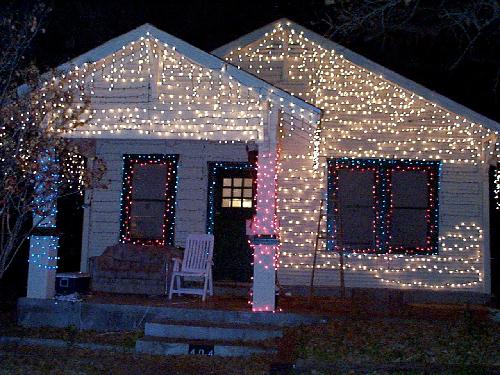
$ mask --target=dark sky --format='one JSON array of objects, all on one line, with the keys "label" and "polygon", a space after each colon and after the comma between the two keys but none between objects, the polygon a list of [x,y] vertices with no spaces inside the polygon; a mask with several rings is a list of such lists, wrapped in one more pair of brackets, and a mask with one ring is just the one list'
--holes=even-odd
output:
[{"label": "dark sky", "polygon": [[[120,0],[54,0],[49,3],[52,8],[46,24],[46,33],[36,40],[33,57],[42,69],[56,66],[119,35],[147,22],[206,51],[210,51],[281,17],[286,17],[320,33],[325,32],[325,25],[318,22],[329,9],[322,0],[231,0],[183,0],[158,0],[154,1]],[[379,39],[370,40],[368,29],[366,34],[344,36],[335,41],[385,66],[489,117],[500,121],[499,96],[492,83],[499,73],[498,57],[500,41],[486,40],[477,51],[472,51],[472,56],[452,72],[448,71],[449,62],[455,58],[459,50],[455,39],[449,34],[444,33],[418,38],[412,33],[404,30],[392,32],[383,42]],[[421,27],[433,27],[423,21]]]}]

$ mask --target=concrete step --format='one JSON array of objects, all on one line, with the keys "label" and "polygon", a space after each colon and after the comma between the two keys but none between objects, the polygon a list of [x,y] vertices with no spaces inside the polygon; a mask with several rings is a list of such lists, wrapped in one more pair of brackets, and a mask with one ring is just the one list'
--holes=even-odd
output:
[{"label": "concrete step", "polygon": [[200,355],[230,357],[239,357],[262,354],[274,354],[277,352],[275,348],[262,346],[239,343],[228,343],[224,341],[208,340],[201,340],[171,339],[156,337],[146,336],[136,341],[135,351],[141,353],[166,356],[173,355]]},{"label": "concrete step", "polygon": [[56,305],[53,300],[47,300],[27,298],[19,298],[18,303],[18,323],[23,326],[30,327],[50,326],[55,327],[65,327],[74,326],[78,329],[83,330],[107,331],[114,330],[136,330],[143,327],[144,322],[159,319],[182,321],[208,321],[216,323],[271,325],[283,327],[327,323],[327,318],[322,316],[284,312],[277,313],[211,309],[207,308],[201,308],[162,306],[139,305],[108,303],[58,301]]},{"label": "concrete step", "polygon": [[260,341],[282,337],[282,330],[274,326],[235,324],[204,322],[153,321],[145,323],[145,336],[188,339],[211,340],[238,341]]}]

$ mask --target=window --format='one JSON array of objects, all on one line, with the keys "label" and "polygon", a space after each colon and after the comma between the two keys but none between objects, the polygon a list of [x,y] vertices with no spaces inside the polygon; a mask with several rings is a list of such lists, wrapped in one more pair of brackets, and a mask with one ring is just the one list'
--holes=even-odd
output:
[{"label": "window", "polygon": [[229,178],[223,177],[222,200],[222,208],[253,208],[253,182],[251,178]]},{"label": "window", "polygon": [[440,163],[433,161],[413,161],[370,159],[342,159],[329,160],[327,213],[327,233],[334,239],[328,242],[328,248],[332,249],[336,239],[346,251],[361,252],[392,253],[425,254],[437,252],[438,232],[438,178]]},{"label": "window", "polygon": [[166,184],[167,174],[167,164],[135,164],[132,169],[132,180],[130,216],[130,233],[132,238],[141,239],[159,240],[163,239],[165,207],[167,188]]},{"label": "window", "polygon": [[176,155],[125,155],[122,203],[121,238],[123,242],[164,245],[166,243],[173,244],[173,234],[174,222],[176,171],[177,159]]}]

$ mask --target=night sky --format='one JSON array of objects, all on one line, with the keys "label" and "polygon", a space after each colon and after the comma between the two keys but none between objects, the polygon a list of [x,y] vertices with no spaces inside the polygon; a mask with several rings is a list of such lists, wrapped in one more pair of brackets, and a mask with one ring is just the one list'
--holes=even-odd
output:
[{"label": "night sky", "polygon": [[[46,32],[36,39],[30,58],[43,70],[56,66],[113,38],[147,22],[206,51],[210,51],[245,34],[282,17],[286,17],[321,34],[325,32],[327,26],[319,21],[329,9],[322,0],[281,1],[277,0],[229,1],[225,0],[185,1],[164,0],[160,1],[112,0],[55,0],[49,3],[52,9],[46,21]],[[402,28],[394,30],[384,39],[370,39],[370,31],[341,37],[335,41],[425,86],[498,121],[500,120],[499,80],[499,40],[488,38],[483,39],[458,68],[451,72],[447,69],[460,50],[452,33],[429,33],[424,37],[416,37],[414,32]],[[432,22],[423,15],[421,28],[432,28]]]}]

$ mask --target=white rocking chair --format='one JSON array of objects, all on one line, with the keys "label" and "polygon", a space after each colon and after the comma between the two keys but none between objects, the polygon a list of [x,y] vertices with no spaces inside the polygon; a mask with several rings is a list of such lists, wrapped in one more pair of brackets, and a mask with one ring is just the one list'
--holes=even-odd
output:
[{"label": "white rocking chair", "polygon": [[[213,294],[212,265],[214,238],[212,234],[200,234],[198,235],[189,235],[187,239],[182,262],[179,258],[173,258],[174,262],[169,294],[169,299],[172,299],[172,296],[175,292],[177,295],[186,294],[194,294],[202,296],[202,301],[205,301],[207,292],[212,296]],[[181,277],[188,277],[203,278],[203,288],[183,288],[181,282]]]}]

